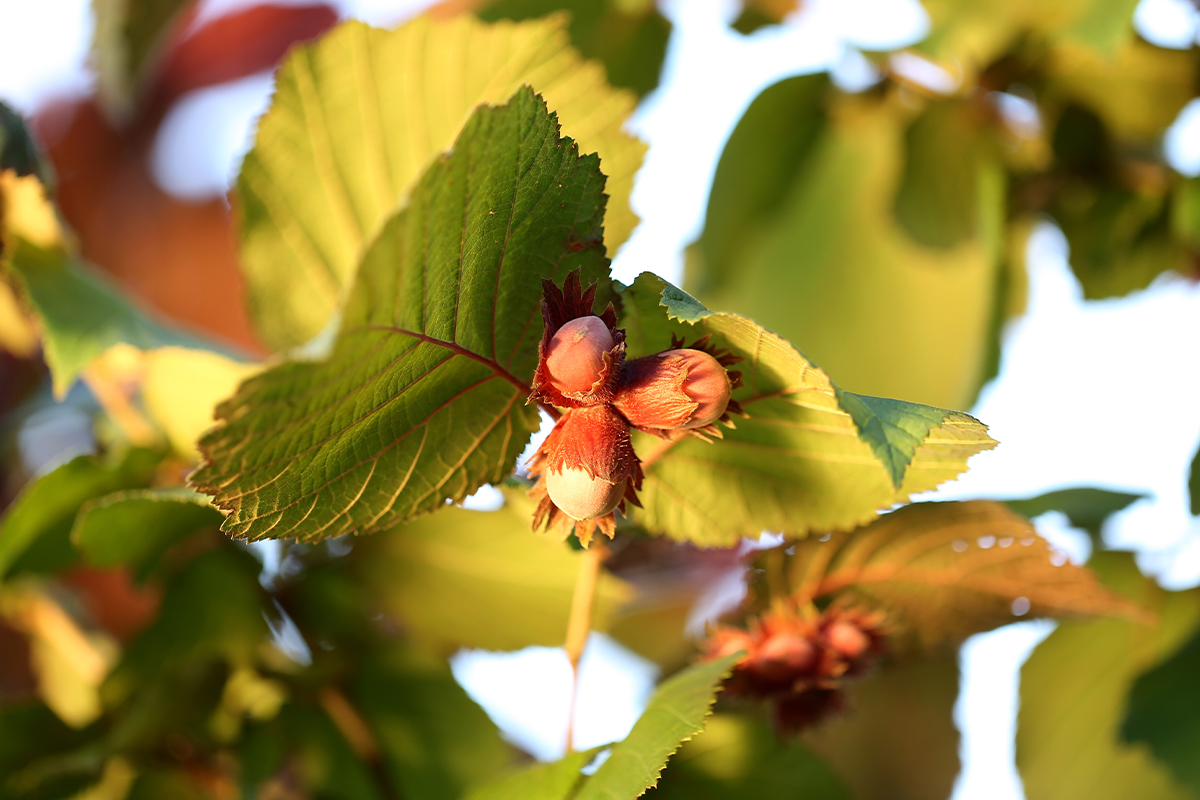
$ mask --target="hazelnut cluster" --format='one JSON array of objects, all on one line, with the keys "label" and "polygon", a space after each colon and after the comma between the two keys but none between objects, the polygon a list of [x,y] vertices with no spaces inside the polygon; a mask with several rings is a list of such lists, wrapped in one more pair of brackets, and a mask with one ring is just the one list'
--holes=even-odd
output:
[{"label": "hazelnut cluster", "polygon": [[812,725],[844,708],[844,679],[864,674],[884,651],[886,638],[882,613],[832,607],[814,618],[783,609],[776,609],[751,622],[748,629],[720,625],[712,630],[704,645],[703,659],[712,659],[745,650],[746,654],[736,666],[726,685],[728,695],[766,699],[773,702],[776,725],[782,732],[795,732]]},{"label": "hazelnut cluster", "polygon": [[585,547],[597,529],[611,537],[615,531],[615,511],[625,511],[625,502],[640,506],[636,493],[644,477],[631,441],[631,427],[665,438],[692,434],[704,439],[721,436],[717,421],[732,427],[729,414],[742,412],[730,392],[740,384],[740,375],[725,368],[739,359],[708,347],[708,336],[685,348],[681,340],[673,339],[671,350],[626,361],[625,356],[625,330],[616,328],[616,315],[611,303],[599,316],[593,313],[597,285],[582,289],[578,270],[569,273],[561,289],[549,280],[543,280],[543,335],[529,401],[551,405],[563,412],[557,424],[528,464],[529,473],[539,479],[529,495],[538,501],[533,522],[535,529],[544,525],[569,533],[572,529]]}]

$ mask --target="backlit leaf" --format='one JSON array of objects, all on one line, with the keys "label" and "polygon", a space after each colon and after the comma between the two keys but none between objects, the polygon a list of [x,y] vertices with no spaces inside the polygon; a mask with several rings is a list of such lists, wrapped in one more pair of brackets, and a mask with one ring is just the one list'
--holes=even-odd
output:
[{"label": "backlit leaf", "polygon": [[574,790],[584,778],[580,770],[593,760],[600,747],[592,750],[569,753],[561,760],[547,764],[538,764],[520,771],[508,774],[482,785],[467,795],[466,800],[570,800]]},{"label": "backlit leaf", "polygon": [[890,800],[942,800],[951,796],[960,768],[959,754],[960,738],[955,723],[954,709],[959,693],[959,673],[956,653],[889,663],[884,668],[847,686],[847,713],[837,715],[804,735],[801,740],[830,765],[856,798],[886,798]]},{"label": "backlit leaf", "polygon": [[1087,568],[1070,564],[1061,554],[1052,561],[1053,552],[1028,521],[996,502],[917,503],[897,510],[861,529],[833,536],[828,542],[813,540],[798,543],[792,561],[792,585],[801,597],[812,598],[848,592],[886,610],[890,626],[914,634],[927,646],[952,641],[1014,621],[1014,603],[1024,597],[1027,613],[1033,616],[1136,615],[1138,609],[1103,587]]},{"label": "backlit leaf", "polygon": [[614,746],[608,758],[582,787],[573,800],[634,800],[655,784],[668,760],[682,744],[703,731],[721,683],[741,653],[689,667],[661,684],[645,710],[626,738]]},{"label": "backlit leaf", "polygon": [[515,0],[500,0],[486,4],[480,15],[485,20],[493,21],[502,19],[523,20],[545,16],[564,9],[571,14],[568,30],[573,44],[586,58],[599,60],[604,64],[609,82],[616,86],[627,88],[642,96],[657,86],[671,31],[671,24],[661,13],[652,0]]},{"label": "backlit leaf", "polygon": [[274,103],[260,124],[256,146],[246,157],[237,188],[242,244],[241,254],[253,313],[264,340],[279,347],[303,343],[322,330],[343,299],[365,247],[375,239],[402,199],[408,196],[431,160],[450,146],[476,104],[504,102],[521,84],[531,84],[541,93],[584,153],[599,152],[608,181],[604,240],[611,253],[628,237],[637,221],[629,206],[629,193],[645,147],[620,130],[636,101],[632,94],[609,88],[600,65],[582,60],[569,45],[564,16],[528,22],[488,25],[466,15],[440,23],[421,17],[394,31],[376,30],[357,22],[346,22],[315,45],[296,47],[280,69]]},{"label": "backlit leaf", "polygon": [[[724,438],[711,444],[692,439],[671,443],[645,436],[634,437],[647,476],[640,496],[645,509],[635,515],[649,529],[704,546],[734,546],[739,538],[770,530],[795,535],[849,529],[874,519],[878,511],[965,472],[968,457],[995,445],[982,424],[967,415],[899,402],[857,399],[862,429],[839,403],[837,389],[828,376],[781,338],[742,316],[711,312],[651,274],[643,274],[622,296],[629,352],[634,356],[667,349],[673,334],[691,341],[712,333],[714,346],[728,349],[745,359],[734,367],[743,373],[744,386],[733,393],[749,417],[736,419],[736,430],[724,430]],[[906,465],[904,449],[887,438],[899,429],[910,435],[928,431]],[[873,426],[868,402],[885,413],[890,424]],[[892,482],[898,471],[904,478],[898,490]],[[876,453],[884,453],[891,463],[886,468]],[[670,319],[669,315],[696,322],[690,324]],[[935,416],[943,422],[929,429]]]},{"label": "backlit leaf", "polygon": [[1050,511],[1059,511],[1067,517],[1071,525],[1087,531],[1094,541],[1099,542],[1103,525],[1109,516],[1123,510],[1139,499],[1143,499],[1146,495],[1125,493],[1087,487],[1066,489],[1051,492],[1032,498],[1004,501],[1009,508],[1021,515],[1031,519]]},{"label": "backlit leaf", "polygon": [[[924,132],[909,148],[909,173],[905,174],[905,131],[914,115],[910,107],[886,97],[832,93],[824,77],[803,76],[778,82],[756,98],[732,134],[718,163],[702,236],[687,252],[684,287],[710,307],[735,309],[792,342],[847,389],[864,394],[910,400],[945,408],[969,408],[987,375],[999,328],[994,321],[1004,264],[1004,178],[999,162],[980,141],[954,142],[955,158],[944,160],[945,138],[981,136],[953,105],[931,107],[936,115],[909,131]],[[941,246],[931,247],[914,240],[913,227]],[[896,219],[899,201],[908,229]],[[958,174],[970,162],[971,178]]]},{"label": "backlit leaf", "polygon": [[[356,544],[353,559],[358,578],[371,597],[423,639],[437,643],[450,652],[460,646],[495,650],[515,650],[531,645],[560,646],[567,625],[581,555],[554,538],[529,532],[532,506],[515,498],[498,511],[486,512],[452,508],[389,530]],[[614,612],[631,595],[628,585],[606,574],[598,586],[592,629],[605,631]]]},{"label": "backlit leaf", "polygon": [[1128,710],[1121,731],[1122,740],[1133,745],[1140,743],[1147,744],[1155,756],[1171,770],[1177,780],[1200,794],[1200,763],[1195,756],[1200,749],[1200,637],[1194,634],[1185,645],[1168,658],[1137,678],[1130,693]]},{"label": "backlit leaf", "polygon": [[1089,564],[1109,587],[1157,615],[1154,625],[1112,618],[1084,622],[1064,621],[1031,655],[1021,672],[1016,761],[1028,797],[1064,800],[1124,800],[1133,796],[1147,800],[1182,800],[1195,796],[1177,784],[1144,746],[1131,746],[1118,740],[1130,688],[1140,673],[1180,646],[1200,619],[1200,590],[1168,592],[1140,574],[1130,553],[1100,552],[1094,554]]},{"label": "backlit leaf", "polygon": [[850,796],[847,788],[829,766],[799,743],[781,739],[762,721],[747,716],[719,713],[709,719],[703,734],[686,743],[671,760],[658,785],[647,792],[646,797],[656,800],[740,800],[744,798],[761,798],[767,800],[797,796],[810,800],[847,800]]},{"label": "backlit leaf", "polygon": [[584,283],[607,278],[607,262],[600,244],[604,182],[595,156],[580,157],[571,139],[559,138],[556,118],[530,89],[522,88],[507,105],[477,109],[450,154],[432,163],[404,210],[396,215],[365,254],[332,354],[322,363],[287,363],[246,381],[234,398],[218,407],[219,426],[199,443],[206,460],[191,480],[230,513],[223,529],[242,539],[298,537],[307,540],[380,529],[437,509],[507,475],[539,422],[534,407],[524,404],[537,357],[541,281],[581,267]]}]

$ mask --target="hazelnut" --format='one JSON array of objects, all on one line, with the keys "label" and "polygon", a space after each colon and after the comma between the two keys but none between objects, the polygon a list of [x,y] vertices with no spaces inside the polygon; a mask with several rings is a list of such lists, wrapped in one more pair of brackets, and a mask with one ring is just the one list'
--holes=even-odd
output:
[{"label": "hazelnut", "polygon": [[857,626],[849,622],[837,621],[830,625],[824,632],[825,639],[831,647],[849,661],[857,660],[865,654],[872,644],[871,638]]},{"label": "hazelnut", "polygon": [[703,351],[690,349],[675,349],[626,362],[621,384],[612,403],[632,425],[639,428],[667,430],[703,428],[714,423],[724,415],[730,403],[732,385],[727,371],[716,358]]},{"label": "hazelnut", "polygon": [[568,516],[579,521],[596,519],[614,511],[624,496],[626,489],[626,480],[613,483],[601,477],[592,477],[584,469],[566,468],[559,472],[551,470],[546,473],[546,488],[552,502]]},{"label": "hazelnut", "polygon": [[578,394],[591,392],[608,374],[612,351],[615,345],[613,335],[603,320],[596,316],[585,316],[571,320],[560,327],[551,339],[545,353],[545,361],[551,384],[560,392]]}]

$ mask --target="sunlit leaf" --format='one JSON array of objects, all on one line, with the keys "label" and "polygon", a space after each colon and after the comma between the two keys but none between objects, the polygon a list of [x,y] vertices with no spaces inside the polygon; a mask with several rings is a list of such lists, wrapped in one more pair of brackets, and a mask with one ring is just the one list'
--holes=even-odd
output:
[{"label": "sunlit leaf", "polygon": [[[828,376],[781,338],[740,315],[710,312],[655,276],[645,274],[623,294],[624,325],[630,354],[639,355],[667,348],[673,334],[691,341],[711,333],[715,347],[727,348],[745,360],[734,367],[742,372],[745,385],[733,394],[749,416],[713,444],[691,439],[667,443],[644,435],[634,440],[647,477],[640,496],[645,509],[635,515],[649,529],[704,546],[734,546],[739,538],[770,530],[796,535],[853,528],[874,518],[878,511],[965,472],[968,457],[995,445],[982,424],[965,414],[892,401],[871,401],[888,409],[889,426],[869,426],[871,416],[862,412],[863,428],[838,402],[837,389]],[[909,433],[928,431],[907,465],[903,463],[905,453],[886,438],[898,426]],[[887,454],[891,464],[886,468],[875,452]],[[904,478],[898,490],[892,481],[898,471]],[[934,411],[943,423],[929,429]],[[668,314],[696,322],[689,324],[668,318]]]},{"label": "sunlit leaf", "polygon": [[[885,608],[891,627],[912,633],[926,645],[956,640],[1012,622],[1020,612],[1036,616],[1137,615],[1137,608],[1104,588],[1086,568],[1070,564],[1060,553],[1056,561],[1049,545],[1026,520],[998,502],[974,501],[916,504],[901,508],[858,530],[833,536],[828,542],[813,540],[798,543],[792,561],[792,585],[801,597],[813,598],[835,593],[865,598],[870,606]],[[1024,612],[1015,606],[1023,597]]]},{"label": "sunlit leaf", "polygon": [[1200,749],[1200,638],[1196,634],[1178,651],[1137,678],[1130,693],[1128,710],[1121,729],[1122,740],[1133,745],[1145,743],[1158,759],[1168,767],[1179,782],[1200,794],[1200,763],[1195,756]]},{"label": "sunlit leaf", "polygon": [[[896,219],[896,200],[904,170],[905,129],[913,115],[910,108],[888,97],[838,95],[827,90],[827,79],[804,75],[774,84],[757,97],[729,139],[716,170],[703,234],[687,255],[685,288],[711,307],[735,309],[789,340],[848,389],[864,394],[910,400],[946,408],[969,408],[988,371],[999,328],[994,321],[1003,260],[1004,179],[998,163],[979,142],[954,144],[964,149],[953,165],[931,160],[927,151],[942,146],[925,141],[963,127],[953,106],[945,106],[952,124],[937,123],[934,137],[921,136],[920,156],[900,198],[909,222],[948,248],[922,245]],[[973,179],[953,175],[967,160],[975,164]],[[949,214],[957,219],[952,237],[941,229]]]},{"label": "sunlit leaf", "polygon": [[602,747],[586,751],[569,753],[560,760],[547,764],[540,764],[502,776],[478,787],[466,796],[466,800],[571,800],[574,790],[584,778],[580,770],[591,762]]},{"label": "sunlit leaf", "polygon": [[848,686],[847,712],[836,716],[804,735],[803,742],[824,759],[850,788],[852,797],[894,800],[943,800],[951,795],[959,770],[959,733],[954,722],[954,709],[959,693],[957,654],[951,654],[886,665],[884,669]]},{"label": "sunlit leaf", "polygon": [[582,787],[573,800],[634,800],[655,784],[668,760],[682,744],[703,731],[721,683],[741,654],[734,655],[689,667],[661,684],[643,713],[626,738],[614,746],[608,758]]},{"label": "sunlit leaf", "polygon": [[571,14],[568,30],[573,44],[585,58],[596,59],[604,63],[609,83],[630,89],[642,96],[657,86],[671,31],[671,23],[661,14],[653,0],[527,0],[499,0],[485,5],[479,14],[485,20],[494,21],[502,19],[523,20],[545,16],[564,9]]},{"label": "sunlit leaf", "polygon": [[71,538],[88,564],[101,567],[128,566],[140,578],[144,578],[168,549],[177,542],[203,528],[218,528],[223,520],[222,515],[208,503],[207,498],[187,489],[142,489],[109,494],[84,504],[74,522]]},{"label": "sunlit leaf", "polygon": [[[322,330],[345,295],[365,246],[372,242],[435,156],[449,147],[476,104],[504,102],[521,84],[532,84],[544,97],[584,153],[599,152],[608,181],[604,241],[611,253],[628,237],[637,221],[629,206],[629,193],[645,147],[620,130],[634,105],[634,95],[607,87],[600,65],[583,61],[569,45],[564,16],[522,23],[485,24],[466,15],[442,23],[419,18],[392,32],[348,21],[315,45],[295,48],[280,69],[275,100],[260,124],[256,146],[245,159],[236,194],[241,223],[242,257],[252,309],[261,335],[275,347],[303,343]],[[576,242],[586,245],[595,234],[579,231]]]},{"label": "sunlit leaf", "polygon": [[1063,622],[1032,654],[1021,671],[1021,694],[1016,743],[1016,760],[1027,796],[1074,800],[1124,800],[1133,796],[1150,800],[1181,800],[1195,796],[1173,781],[1166,769],[1155,761],[1146,747],[1127,745],[1118,739],[1130,689],[1139,674],[1179,647],[1200,620],[1200,591],[1168,592],[1140,574],[1129,553],[1097,552],[1089,563],[1108,585],[1159,616],[1155,625],[1106,618],[1089,622]]},{"label": "sunlit leaf", "polygon": [[425,800],[459,800],[465,787],[501,770],[509,761],[511,749],[501,738],[496,727],[481,708],[472,701],[454,679],[444,662],[423,663],[398,648],[373,656],[361,666],[352,697],[374,735],[392,783],[401,797]]},{"label": "sunlit leaf", "polygon": [[1099,542],[1103,525],[1108,517],[1123,510],[1139,499],[1143,499],[1146,495],[1118,492],[1093,488],[1073,488],[1050,492],[1033,498],[1004,501],[1008,507],[1019,514],[1031,519],[1050,511],[1058,511],[1064,514],[1072,525],[1087,531],[1094,541]]},{"label": "sunlit leaf", "polygon": [[30,568],[60,569],[71,556],[68,538],[78,510],[88,500],[122,490],[144,486],[148,483],[159,460],[159,455],[143,450],[132,450],[122,458],[102,459],[90,456],[80,456],[28,484],[7,509],[0,521],[0,580],[22,561]]},{"label": "sunlit leaf", "polygon": [[[408,629],[451,652],[461,646],[498,650],[516,650],[529,645],[560,646],[566,629],[581,555],[553,537],[530,532],[532,505],[514,500],[498,511],[484,512],[454,508],[398,527],[356,544],[353,557],[356,573],[365,590]],[[614,612],[631,593],[627,585],[608,574],[599,583],[591,628],[605,631]]]},{"label": "sunlit leaf", "polygon": [[287,363],[245,382],[235,397],[218,408],[221,426],[200,441],[206,462],[191,480],[230,513],[223,530],[250,539],[296,537],[306,540],[376,530],[437,509],[507,475],[538,422],[536,410],[524,403],[537,356],[541,279],[582,267],[584,282],[607,278],[607,263],[600,243],[604,181],[594,156],[580,158],[571,139],[559,138],[556,118],[527,87],[507,105],[477,109],[449,156],[432,163],[404,211],[395,216],[365,255],[332,355],[324,363]]},{"label": "sunlit leaf", "polygon": [[968,241],[977,235],[981,220],[980,194],[989,170],[995,170],[997,154],[987,138],[987,134],[967,103],[961,101],[943,100],[930,103],[905,130],[903,170],[895,196],[895,213],[898,221],[915,240],[930,247],[951,248]]},{"label": "sunlit leaf", "polygon": [[142,399],[149,413],[163,430],[174,451],[193,461],[200,457],[195,444],[205,432],[215,425],[214,409],[219,402],[233,395],[240,382],[261,369],[258,365],[242,363],[215,352],[174,347],[165,347],[146,353],[143,359]]},{"label": "sunlit leaf", "polygon": [[741,800],[746,797],[767,800],[797,796],[810,800],[847,800],[850,796],[846,787],[830,767],[799,743],[780,739],[764,722],[748,717],[719,713],[709,719],[703,734],[686,743],[671,760],[658,785],[647,792],[646,797],[656,800]]}]

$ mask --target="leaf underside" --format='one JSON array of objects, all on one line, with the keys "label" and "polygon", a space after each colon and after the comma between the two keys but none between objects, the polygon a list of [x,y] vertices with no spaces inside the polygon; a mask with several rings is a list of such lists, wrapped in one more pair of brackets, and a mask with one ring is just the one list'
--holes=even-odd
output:
[{"label": "leaf underside", "polygon": [[584,282],[607,281],[608,265],[601,242],[605,181],[595,156],[580,157],[573,141],[558,136],[557,118],[527,86],[506,105],[477,109],[450,153],[431,164],[409,200],[365,253],[331,356],[322,363],[288,363],[247,381],[234,398],[218,407],[219,427],[199,442],[205,462],[191,480],[229,513],[224,529],[235,537],[253,539],[293,537],[306,540],[377,530],[437,509],[507,475],[538,422],[536,410],[524,403],[537,356],[541,278],[562,280],[568,271],[581,268]]},{"label": "leaf underside", "polygon": [[[723,431],[724,439],[712,444],[690,438],[673,444],[645,436],[635,438],[636,450],[644,462],[646,478],[640,494],[644,509],[635,516],[650,529],[703,546],[734,546],[741,537],[771,530],[793,535],[852,529],[875,518],[878,511],[960,475],[972,455],[995,446],[984,425],[968,415],[914,404],[852,395],[862,406],[878,408],[889,424],[859,426],[839,401],[839,391],[826,375],[785,340],[742,316],[710,312],[689,296],[647,272],[623,293],[623,323],[630,352],[637,355],[665,349],[674,334],[690,341],[711,333],[714,345],[739,355],[744,385],[733,393],[749,417],[735,419],[736,429]],[[893,481],[897,471],[904,476],[898,488]],[[887,469],[877,453],[888,456]],[[896,440],[897,430],[909,438]]]}]

